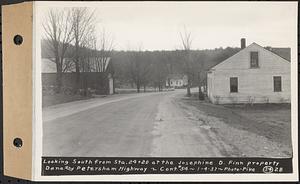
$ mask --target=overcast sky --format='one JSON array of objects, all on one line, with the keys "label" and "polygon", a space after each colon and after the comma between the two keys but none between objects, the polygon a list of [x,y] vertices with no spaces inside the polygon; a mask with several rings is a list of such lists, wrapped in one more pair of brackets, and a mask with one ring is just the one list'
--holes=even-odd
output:
[{"label": "overcast sky", "polygon": [[[115,44],[115,50],[125,50],[130,49],[135,50],[141,45],[144,50],[171,50],[181,48],[179,31],[183,31],[184,25],[191,33],[193,38],[192,49],[211,49],[221,47],[240,47],[240,40],[242,37],[246,38],[247,45],[255,42],[263,46],[284,47],[290,47],[295,43],[297,22],[297,6],[296,2],[289,3],[277,2],[178,2],[101,2],[90,4],[86,2],[82,3],[75,3],[67,2],[67,4],[61,3],[61,6],[89,6],[96,9],[96,14],[98,21],[97,28],[101,31],[101,27],[105,27],[106,31],[110,33],[114,36]],[[41,12],[46,12],[47,6],[41,6]],[[51,6],[57,6],[57,3],[52,3]]]}]

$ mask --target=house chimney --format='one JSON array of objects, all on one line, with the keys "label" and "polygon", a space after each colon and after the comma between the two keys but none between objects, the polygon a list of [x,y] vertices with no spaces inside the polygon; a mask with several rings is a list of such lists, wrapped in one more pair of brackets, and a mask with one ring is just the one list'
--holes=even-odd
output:
[{"label": "house chimney", "polygon": [[241,49],[244,49],[246,46],[246,40],[247,39],[243,38],[241,40]]}]

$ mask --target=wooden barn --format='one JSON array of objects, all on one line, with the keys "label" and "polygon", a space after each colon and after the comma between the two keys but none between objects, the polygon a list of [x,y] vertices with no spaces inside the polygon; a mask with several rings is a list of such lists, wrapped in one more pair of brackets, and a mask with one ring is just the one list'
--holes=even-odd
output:
[{"label": "wooden barn", "polygon": [[[89,67],[90,67],[88,71],[80,71],[80,89],[86,87],[90,89],[95,91],[96,94],[103,95],[108,95],[114,93],[114,85],[113,70],[112,65],[109,58],[104,62],[96,62],[96,59],[91,59],[89,62]],[[57,77],[56,63],[50,58],[42,58],[41,63],[42,61],[42,85],[44,89],[51,86],[56,86],[56,75]],[[67,89],[76,87],[76,75],[74,67],[68,67],[70,68],[62,73],[62,87]],[[97,63],[106,63],[101,66],[98,66]],[[68,58],[67,60],[63,63],[68,63]]]},{"label": "wooden barn", "polygon": [[239,52],[213,67],[207,72],[207,93],[208,97],[212,103],[219,104],[254,103],[290,103],[291,90],[290,75],[290,48],[281,48],[263,47],[255,43],[253,43],[246,47],[246,41],[243,37],[241,41],[241,49]]}]

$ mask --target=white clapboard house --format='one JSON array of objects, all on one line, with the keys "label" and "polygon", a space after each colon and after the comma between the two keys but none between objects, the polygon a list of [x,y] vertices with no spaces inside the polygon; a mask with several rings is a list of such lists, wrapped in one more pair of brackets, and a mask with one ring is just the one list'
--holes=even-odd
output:
[{"label": "white clapboard house", "polygon": [[188,83],[187,76],[183,74],[170,74],[167,76],[166,83],[166,87],[181,88],[186,87]]},{"label": "white clapboard house", "polygon": [[207,78],[207,93],[208,97],[212,103],[219,104],[244,103],[290,103],[291,90],[290,89],[290,48],[279,48],[263,47],[255,43],[253,43],[245,48],[246,42],[244,38],[241,41],[241,49],[239,52],[213,67],[208,71]]}]

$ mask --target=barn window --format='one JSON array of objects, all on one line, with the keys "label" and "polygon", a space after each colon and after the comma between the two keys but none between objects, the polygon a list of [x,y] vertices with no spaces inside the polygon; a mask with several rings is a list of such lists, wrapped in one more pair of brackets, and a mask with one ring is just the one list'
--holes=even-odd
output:
[{"label": "barn window", "polygon": [[273,77],[274,85],[274,92],[281,92],[282,91],[282,87],[281,76],[275,76]]},{"label": "barn window", "polygon": [[258,52],[250,52],[250,68],[257,68],[259,67],[258,63],[259,64],[258,56]]},{"label": "barn window", "polygon": [[235,93],[238,92],[238,78],[236,77],[230,77],[230,91],[231,93]]}]

